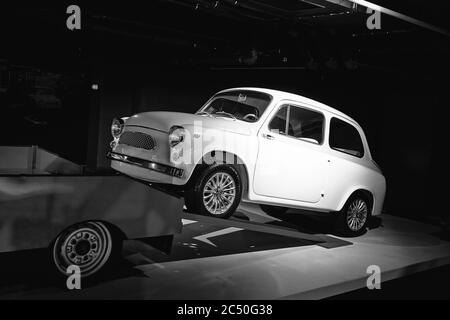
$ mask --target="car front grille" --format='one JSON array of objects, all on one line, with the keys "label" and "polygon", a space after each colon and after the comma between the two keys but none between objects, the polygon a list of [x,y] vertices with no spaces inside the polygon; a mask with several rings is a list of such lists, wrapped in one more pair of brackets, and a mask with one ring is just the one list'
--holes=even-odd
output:
[{"label": "car front grille", "polygon": [[149,135],[144,133],[139,132],[135,132],[128,131],[124,132],[123,132],[119,139],[119,144],[122,144],[138,148],[147,150],[151,150],[155,148],[156,144],[153,138]]}]

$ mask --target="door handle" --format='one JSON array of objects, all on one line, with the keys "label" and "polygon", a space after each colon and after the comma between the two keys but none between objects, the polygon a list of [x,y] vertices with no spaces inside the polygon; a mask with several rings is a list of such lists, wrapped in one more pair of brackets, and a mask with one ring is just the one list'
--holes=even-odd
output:
[{"label": "door handle", "polygon": [[262,136],[267,139],[270,140],[274,140],[275,138],[275,137],[269,134],[263,134]]}]

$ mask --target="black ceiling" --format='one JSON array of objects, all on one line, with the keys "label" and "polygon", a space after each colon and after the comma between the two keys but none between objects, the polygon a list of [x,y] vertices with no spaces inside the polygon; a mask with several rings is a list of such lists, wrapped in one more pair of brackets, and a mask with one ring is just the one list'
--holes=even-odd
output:
[{"label": "black ceiling", "polygon": [[[365,23],[368,16],[363,8],[345,0],[154,0],[143,2],[79,2],[82,12],[82,31],[69,31],[66,27],[66,8],[69,3],[52,4],[43,2],[15,3],[2,5],[1,30],[4,48],[0,53],[0,58],[18,63],[70,65],[100,63],[125,63],[140,62],[189,66],[242,66],[278,66],[305,67],[316,64],[333,66],[333,59],[340,65],[344,65],[349,61],[355,61],[360,64],[387,67],[399,66],[399,61],[405,61],[407,67],[417,59],[426,57],[430,54],[442,57],[448,56],[448,37],[386,15],[382,15],[382,30],[368,30]],[[373,2],[444,28],[448,28],[444,1],[434,1],[432,6],[429,2],[415,0],[393,1],[374,0]]]}]

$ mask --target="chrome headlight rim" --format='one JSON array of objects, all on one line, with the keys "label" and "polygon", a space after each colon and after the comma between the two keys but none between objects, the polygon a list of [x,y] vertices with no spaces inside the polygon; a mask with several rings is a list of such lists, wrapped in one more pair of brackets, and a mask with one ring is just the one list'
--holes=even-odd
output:
[{"label": "chrome headlight rim", "polygon": [[124,120],[120,118],[115,118],[112,120],[111,127],[111,133],[112,137],[116,139],[122,134],[124,127]]},{"label": "chrome headlight rim", "polygon": [[184,141],[185,137],[185,128],[181,126],[172,126],[169,130],[169,136],[168,138],[170,147],[174,147],[180,143],[181,143]]}]

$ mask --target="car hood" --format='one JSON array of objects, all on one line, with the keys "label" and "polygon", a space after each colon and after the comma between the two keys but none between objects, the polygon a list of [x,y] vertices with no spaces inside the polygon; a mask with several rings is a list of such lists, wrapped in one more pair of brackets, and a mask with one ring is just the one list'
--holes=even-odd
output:
[{"label": "car hood", "polygon": [[218,117],[177,112],[156,111],[154,112],[148,112],[140,113],[128,118],[125,123],[125,126],[141,126],[166,132],[168,132],[171,127],[176,125],[186,127],[194,125],[194,122],[198,122],[200,121],[203,128],[210,128],[233,132],[235,133],[249,135],[251,123],[238,120],[234,120],[230,118]]}]

